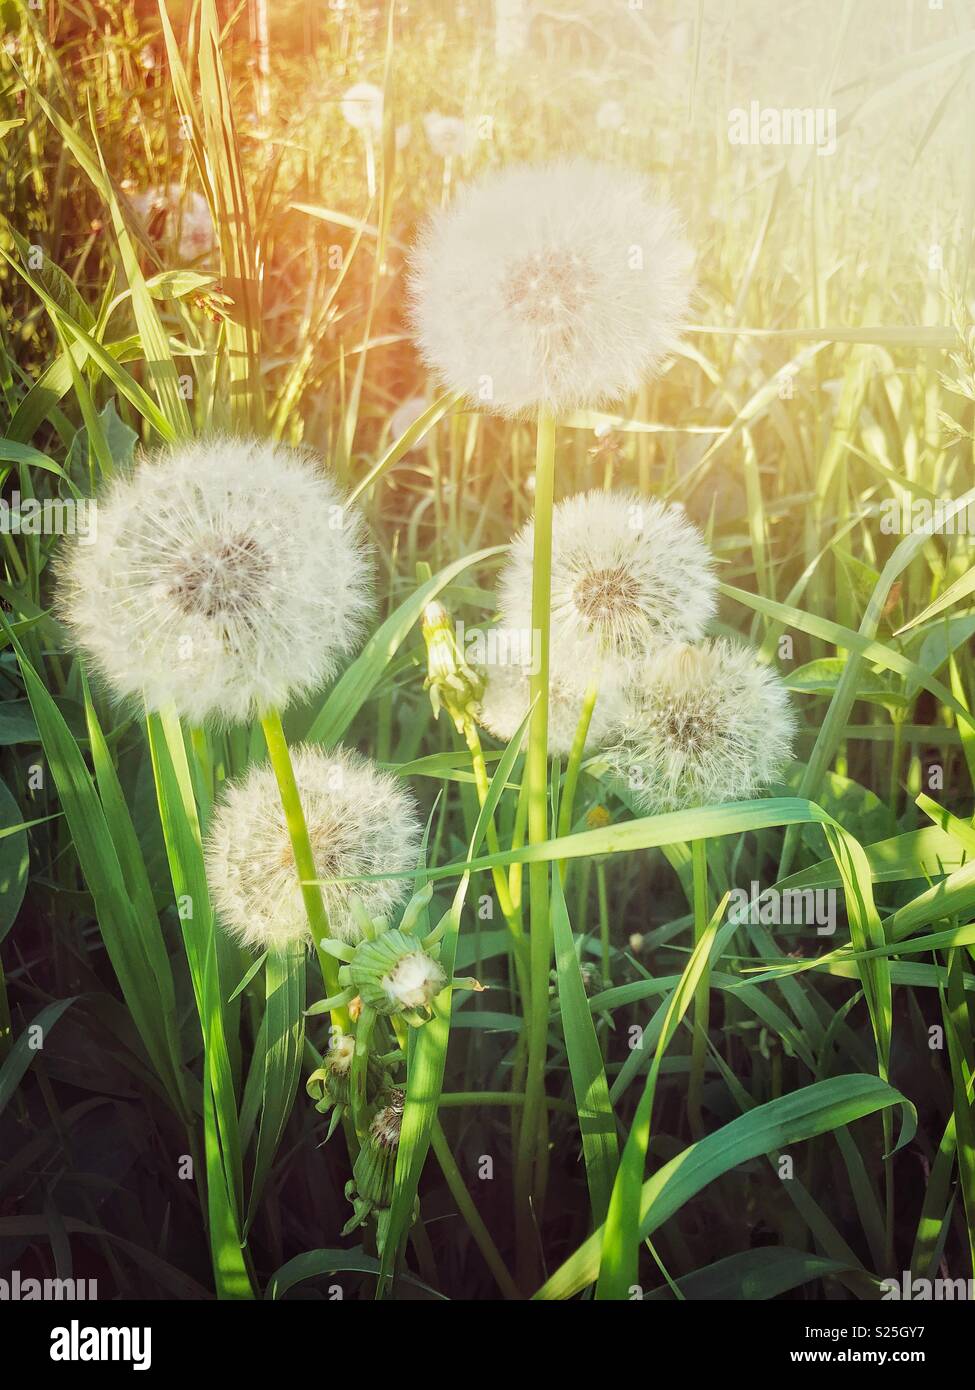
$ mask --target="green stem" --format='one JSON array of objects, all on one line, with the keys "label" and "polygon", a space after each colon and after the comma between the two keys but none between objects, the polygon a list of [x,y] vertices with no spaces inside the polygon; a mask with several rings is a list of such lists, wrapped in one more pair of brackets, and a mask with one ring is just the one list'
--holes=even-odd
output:
[{"label": "green stem", "polygon": [[[581,766],[598,692],[595,682],[587,687],[569,755],[564,782],[562,801],[559,812],[558,831],[559,838],[571,832],[575,798]],[[568,865],[567,861],[561,861],[559,866],[563,884],[565,881]]]},{"label": "green stem", "polygon": [[[517,977],[525,1008],[530,994],[530,981],[528,977],[528,960],[525,935],[521,919],[520,909],[516,908],[511,897],[507,875],[502,867],[496,866],[492,870],[492,876],[499,905],[512,937]],[[489,778],[476,725],[470,717],[464,721],[464,736],[470,753],[478,802],[482,809],[486,803],[489,792]],[[500,852],[500,844],[493,815],[485,828],[489,852],[495,854]]]},{"label": "green stem", "polygon": [[610,923],[605,863],[601,860],[596,863],[598,912],[600,933],[603,986],[608,988],[611,983]]},{"label": "green stem", "polygon": [[[545,1133],[544,1094],[548,1028],[548,988],[552,946],[549,913],[549,870],[547,862],[537,861],[529,866],[531,1005],[528,1023],[528,1061],[525,1088],[526,1096],[515,1171],[515,1201],[519,1281],[523,1287],[534,1287],[537,1275],[535,1220],[540,1218],[542,1193],[532,1190],[533,1167],[540,1156]],[[550,410],[540,406],[537,426],[532,597],[532,638],[538,645],[538,659],[530,683],[531,716],[526,763],[529,845],[542,844],[548,837],[548,696],[552,537],[554,489],[555,419]]]},{"label": "green stem", "polygon": [[[302,896],[328,997],[341,992],[338,961],[321,948],[320,942],[330,935],[328,918],[320,886],[316,883],[317,873],[306,822],[279,711],[271,709],[261,721],[270,761],[276,777],[301,888]],[[349,1011],[344,1006],[331,1011],[332,1024],[344,1032],[351,1032]]]},{"label": "green stem", "polygon": [[[706,967],[701,975],[695,994],[693,1017],[694,1025],[688,1098],[688,1111],[692,1132],[696,1137],[702,1132],[701,1095],[707,1050],[710,1004],[710,972]],[[706,931],[709,921],[708,892],[707,842],[704,838],[691,841],[693,881],[694,945],[698,943]]]}]

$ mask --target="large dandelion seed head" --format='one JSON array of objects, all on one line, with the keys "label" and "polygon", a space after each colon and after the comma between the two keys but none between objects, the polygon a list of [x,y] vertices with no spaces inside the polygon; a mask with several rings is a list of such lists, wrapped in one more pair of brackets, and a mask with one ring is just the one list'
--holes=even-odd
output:
[{"label": "large dandelion seed head", "polygon": [[637,669],[626,690],[626,711],[616,727],[609,760],[618,776],[627,781],[641,810],[652,813],[747,799],[780,776],[791,755],[795,723],[782,682],[745,646],[720,639],[694,646],[679,644],[669,647]]},{"label": "large dandelion seed head", "polygon": [[[610,676],[663,644],[700,638],[716,607],[716,584],[711,556],[701,536],[679,505],[668,506],[632,493],[595,491],[566,498],[554,508],[551,607],[551,644],[553,660],[565,670],[592,674],[599,666]],[[508,560],[499,582],[499,603],[506,626],[530,628],[534,525],[530,521],[513,540]]]},{"label": "large dandelion seed head", "polygon": [[[494,663],[483,666],[484,687],[479,701],[477,715],[478,722],[498,739],[507,744],[515,734],[530,709],[530,672],[525,666],[509,663]],[[586,672],[566,669],[556,662],[550,666],[548,689],[548,745],[551,752],[560,756],[568,756],[573,744],[586,693]],[[607,680],[600,685],[586,740],[586,748],[603,747],[622,712],[619,684],[613,680]]]},{"label": "large dandelion seed head", "polygon": [[320,688],[358,641],[369,605],[369,583],[361,520],[347,508],[319,464],[300,452],[265,441],[218,438],[180,446],[141,461],[99,499],[95,543],[75,542],[62,562],[59,589],[60,614],[92,665],[119,697],[141,697],[152,711],[172,705],[192,723],[244,721]]},{"label": "large dandelion seed head", "polygon": [[[326,881],[372,875],[394,875],[415,869],[419,852],[420,826],[414,799],[403,784],[352,750],[304,746],[291,750],[295,776],[332,935],[353,943],[360,939],[359,913],[385,919],[406,897],[409,879],[390,877],[363,882]],[[224,928],[248,950],[282,949],[311,940],[298,874],[274,771],[262,763],[226,786],[212,816],[205,849],[207,876],[215,909]]]},{"label": "large dandelion seed head", "polygon": [[499,172],[462,191],[450,207],[432,217],[415,250],[411,286],[413,329],[423,356],[447,387],[464,394],[470,402],[512,416],[544,405],[557,413],[609,403],[634,390],[654,372],[675,344],[691,291],[691,255],[672,207],[653,201],[641,175],[577,159],[542,167],[520,166]]}]

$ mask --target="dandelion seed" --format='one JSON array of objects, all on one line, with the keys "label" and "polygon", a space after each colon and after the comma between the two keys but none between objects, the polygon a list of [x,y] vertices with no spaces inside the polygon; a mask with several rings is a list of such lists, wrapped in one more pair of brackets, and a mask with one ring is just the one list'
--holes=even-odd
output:
[{"label": "dandelion seed", "polygon": [[460,193],[452,205],[431,219],[415,250],[410,287],[415,336],[424,358],[448,388],[463,393],[470,402],[511,416],[544,406],[557,414],[581,407],[607,404],[634,390],[653,373],[673,346],[689,299],[691,256],[672,208],[652,200],[641,176],[578,159],[544,167],[518,167],[494,174]]},{"label": "dandelion seed", "polygon": [[[600,669],[606,678],[623,674],[622,667],[671,642],[699,639],[716,608],[716,587],[712,559],[701,536],[680,507],[668,506],[632,493],[595,491],[566,498],[554,508],[550,637],[553,668],[580,673],[577,679],[588,679]],[[530,521],[513,540],[507,563],[499,581],[499,605],[507,627],[529,627],[534,527]]]},{"label": "dandelion seed", "polygon": [[791,755],[795,723],[782,682],[747,647],[721,639],[695,646],[676,644],[650,660],[636,672],[626,691],[626,712],[619,724],[609,758],[618,776],[628,781],[640,809],[653,813],[747,799],[780,776]]},{"label": "dandelion seed", "polygon": [[[351,750],[305,746],[291,750],[295,777],[306,820],[312,852],[332,935],[354,943],[361,937],[360,916],[385,919],[405,898],[409,881],[394,876],[362,882],[336,882],[331,880],[403,873],[416,867],[421,832],[414,799],[404,785]],[[248,950],[279,949],[311,940],[290,838],[273,770],[263,763],[252,768],[241,780],[228,784],[214,810],[206,843],[206,868],[215,910],[225,929]]]},{"label": "dandelion seed", "polygon": [[358,641],[370,603],[362,522],[349,510],[319,464],[305,454],[268,442],[222,437],[184,445],[141,460],[129,475],[115,482],[99,500],[97,537],[93,544],[74,543],[63,562],[59,588],[60,613],[91,664],[118,697],[139,697],[154,711],[172,706],[192,723],[246,721],[320,688]]},{"label": "dandelion seed", "polygon": [[382,89],[374,84],[366,81],[355,84],[346,91],[341,100],[340,107],[343,117],[350,126],[359,131],[370,131],[374,133],[381,131],[383,119],[384,97]]},{"label": "dandelion seed", "polygon": [[133,194],[130,200],[154,241],[167,243],[174,249],[176,257],[183,262],[195,262],[209,254],[215,246],[215,232],[211,211],[205,198],[197,192],[183,189],[176,183],[163,188],[155,188]]}]

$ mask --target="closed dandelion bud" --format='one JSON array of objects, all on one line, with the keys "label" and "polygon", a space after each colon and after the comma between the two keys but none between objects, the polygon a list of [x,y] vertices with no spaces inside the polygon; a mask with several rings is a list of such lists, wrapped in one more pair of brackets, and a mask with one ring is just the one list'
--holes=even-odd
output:
[{"label": "closed dandelion bud", "polygon": [[371,1216],[375,1212],[380,1218],[380,1245],[382,1236],[382,1218],[391,1205],[397,1152],[405,1103],[404,1091],[396,1089],[390,1092],[387,1104],[376,1113],[353,1167],[353,1176],[345,1190],[347,1199],[353,1203],[354,1214],[341,1233],[345,1236]]},{"label": "closed dandelion bud", "polygon": [[483,685],[481,678],[467,663],[459,649],[450,615],[441,603],[434,602],[427,605],[423,613],[422,630],[428,657],[428,675],[423,686],[429,691],[435,718],[439,716],[440,706],[446,708],[460,733],[466,722],[476,710]]},{"label": "closed dandelion bud", "polygon": [[434,955],[422,949],[416,938],[399,930],[389,930],[373,940],[360,943],[348,968],[351,980],[364,1005],[382,1014],[403,1014],[411,1021],[421,1021],[420,1014],[430,1015],[432,1002],[447,984],[446,975]]}]

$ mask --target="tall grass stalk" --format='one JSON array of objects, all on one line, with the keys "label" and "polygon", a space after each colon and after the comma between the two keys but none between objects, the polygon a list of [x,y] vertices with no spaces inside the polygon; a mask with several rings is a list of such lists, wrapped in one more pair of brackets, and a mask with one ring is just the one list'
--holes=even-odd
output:
[{"label": "tall grass stalk", "polygon": [[[549,912],[549,870],[546,862],[532,862],[529,871],[531,1001],[527,1023],[528,1051],[524,1106],[516,1165],[515,1184],[519,1280],[523,1286],[532,1282],[537,1267],[535,1221],[542,1194],[532,1182],[535,1163],[539,1163],[546,1130],[544,1098],[548,1026],[548,983],[552,946]],[[530,682],[531,715],[525,773],[527,781],[528,843],[535,846],[548,839],[548,702],[549,646],[556,425],[552,412],[542,406],[537,421],[532,602],[532,642],[537,644],[537,656]]]}]

